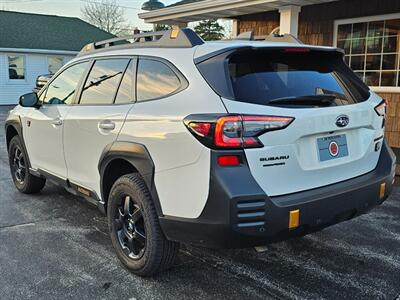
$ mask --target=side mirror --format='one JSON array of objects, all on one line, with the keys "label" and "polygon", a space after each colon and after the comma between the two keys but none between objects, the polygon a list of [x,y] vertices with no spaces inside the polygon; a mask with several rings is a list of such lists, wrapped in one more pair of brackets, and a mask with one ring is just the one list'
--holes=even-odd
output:
[{"label": "side mirror", "polygon": [[48,83],[52,76],[53,75],[49,74],[47,75],[42,75],[38,76],[36,82],[36,86],[34,90],[34,92],[38,92]]},{"label": "side mirror", "polygon": [[22,95],[19,99],[19,104],[23,107],[35,107],[35,108],[39,107],[39,101],[38,97],[36,93],[27,93],[29,94]]}]

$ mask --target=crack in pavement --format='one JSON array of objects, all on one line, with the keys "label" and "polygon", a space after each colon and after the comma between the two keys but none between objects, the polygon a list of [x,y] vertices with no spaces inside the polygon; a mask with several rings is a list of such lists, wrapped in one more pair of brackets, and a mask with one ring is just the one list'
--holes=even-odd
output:
[{"label": "crack in pavement", "polygon": [[28,222],[24,223],[14,224],[10,225],[0,226],[0,231],[12,228],[25,227],[30,226],[34,226],[37,224],[35,223],[31,222]]},{"label": "crack in pavement", "polygon": [[23,222],[15,224],[4,225],[0,225],[0,231],[4,231],[10,229],[18,228],[20,227],[24,227],[35,226],[41,223],[47,222],[48,221],[52,221],[61,220],[61,218],[45,218],[47,219],[43,219],[33,222]]}]

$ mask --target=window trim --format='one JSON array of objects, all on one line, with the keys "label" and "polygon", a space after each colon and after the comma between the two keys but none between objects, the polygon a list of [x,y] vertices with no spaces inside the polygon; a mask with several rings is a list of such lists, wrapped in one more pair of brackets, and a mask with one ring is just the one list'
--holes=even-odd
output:
[{"label": "window trim", "polygon": [[[186,78],[174,64],[167,60],[163,58],[153,56],[143,55],[139,55],[137,61],[136,67],[135,82],[135,93],[136,103],[138,104],[147,102],[161,100],[170,97],[179,93],[185,90],[189,87],[189,82]],[[138,101],[137,92],[137,82],[138,82],[137,78],[139,67],[139,65],[140,59],[144,59],[157,61],[164,64],[172,70],[173,72],[177,77],[180,82],[180,87],[173,92],[170,93],[166,95],[160,97],[143,100]]]},{"label": "window trim", "polygon": [[[333,47],[337,47],[338,25],[342,25],[367,22],[382,21],[393,19],[400,19],[400,13],[391,13],[393,14],[376,15],[363,17],[343,19],[338,19],[334,21],[333,42]],[[399,93],[400,93],[400,86],[396,87],[386,86],[370,86],[370,89],[375,92]],[[400,62],[400,53],[398,59]]]},{"label": "window trim", "polygon": [[[7,76],[7,82],[11,84],[17,84],[15,85],[22,84],[26,84],[28,83],[27,74],[27,55],[22,53],[5,53],[6,58]],[[10,79],[9,66],[9,57],[12,56],[19,56],[23,57],[24,78],[25,79]]]},{"label": "window trim", "polygon": [[[115,94],[113,102],[113,105],[123,105],[136,103],[137,99],[136,98],[136,88],[135,90],[136,84],[136,77],[138,58],[134,57],[130,59],[128,64],[122,76]],[[116,103],[116,100],[122,84],[124,77],[125,76],[128,69],[131,64],[132,64],[131,69],[132,67],[132,74],[131,91],[133,98],[131,102],[123,103]]]}]

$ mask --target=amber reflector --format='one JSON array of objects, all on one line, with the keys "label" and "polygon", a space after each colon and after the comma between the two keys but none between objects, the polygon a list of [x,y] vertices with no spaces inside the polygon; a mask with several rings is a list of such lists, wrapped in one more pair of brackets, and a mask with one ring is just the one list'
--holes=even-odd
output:
[{"label": "amber reflector", "polygon": [[299,210],[294,210],[290,211],[289,216],[289,229],[293,229],[298,227],[299,225],[299,220],[300,210],[298,209]]}]

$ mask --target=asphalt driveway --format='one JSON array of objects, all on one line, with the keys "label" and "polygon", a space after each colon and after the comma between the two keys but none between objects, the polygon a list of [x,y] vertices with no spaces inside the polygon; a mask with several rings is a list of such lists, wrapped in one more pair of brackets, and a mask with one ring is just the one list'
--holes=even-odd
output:
[{"label": "asphalt driveway", "polygon": [[9,173],[4,133],[4,120],[9,107],[0,107],[0,299],[181,299],[186,298],[217,299],[315,298],[341,299],[397,299],[400,294],[400,188],[395,188],[392,197],[369,214],[302,238],[270,245],[265,253],[256,253],[253,249],[231,250],[211,250],[184,245],[181,249],[175,267],[171,270],[151,279],[138,278],[122,268],[114,253],[108,236],[106,220],[98,210],[80,198],[69,194],[61,188],[49,183],[41,194],[32,196],[24,195],[16,191]]}]

